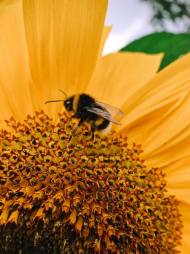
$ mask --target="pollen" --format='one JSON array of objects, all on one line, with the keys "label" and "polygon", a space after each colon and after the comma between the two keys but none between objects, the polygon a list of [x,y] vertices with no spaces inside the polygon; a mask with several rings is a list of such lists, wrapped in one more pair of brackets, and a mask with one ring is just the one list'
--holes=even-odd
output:
[{"label": "pollen", "polygon": [[173,254],[178,253],[177,248],[180,243],[182,223],[177,200],[167,193],[165,176],[160,168],[148,168],[141,158],[141,146],[136,144],[129,144],[126,137],[118,136],[113,132],[105,136],[96,133],[93,136],[87,123],[77,127],[77,122],[65,113],[59,114],[59,120],[56,124],[44,112],[36,112],[33,116],[29,116],[22,122],[18,122],[12,118],[7,123],[8,129],[0,131],[0,253],[53,253],[57,254],[66,253],[119,253],[123,254],[130,253],[168,253]]}]

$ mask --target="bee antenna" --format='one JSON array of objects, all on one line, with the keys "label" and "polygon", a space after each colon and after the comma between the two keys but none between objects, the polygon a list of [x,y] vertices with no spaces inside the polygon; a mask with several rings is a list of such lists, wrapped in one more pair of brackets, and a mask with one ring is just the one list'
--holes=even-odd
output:
[{"label": "bee antenna", "polygon": [[47,104],[47,103],[58,102],[64,102],[64,100],[52,100],[44,102]]},{"label": "bee antenna", "polygon": [[62,90],[60,89],[58,90],[64,94],[66,98],[68,97],[67,94]]}]

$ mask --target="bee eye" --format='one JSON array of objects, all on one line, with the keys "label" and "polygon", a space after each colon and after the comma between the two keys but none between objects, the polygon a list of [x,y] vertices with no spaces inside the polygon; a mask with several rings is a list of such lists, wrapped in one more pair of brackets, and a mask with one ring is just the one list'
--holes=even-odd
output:
[{"label": "bee eye", "polygon": [[65,106],[68,107],[70,106],[71,102],[68,100],[65,101]]},{"label": "bee eye", "polygon": [[71,111],[72,109],[72,102],[70,100],[66,100],[64,103],[65,107],[68,111]]}]

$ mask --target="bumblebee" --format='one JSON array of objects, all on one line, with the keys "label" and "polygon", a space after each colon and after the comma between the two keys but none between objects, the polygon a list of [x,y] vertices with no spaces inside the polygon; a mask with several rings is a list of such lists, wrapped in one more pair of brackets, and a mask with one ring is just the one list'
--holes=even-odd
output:
[{"label": "bumblebee", "polygon": [[92,132],[98,131],[102,131],[106,129],[110,126],[110,123],[118,124],[120,123],[116,120],[115,120],[113,116],[120,115],[124,114],[120,111],[120,110],[107,104],[100,102],[96,101],[93,97],[87,94],[83,93],[77,95],[73,95],[69,97],[67,97],[65,93],[62,91],[65,94],[66,98],[65,100],[58,100],[48,101],[45,103],[56,102],[60,102],[62,101],[66,110],[66,111],[74,113],[73,114],[72,118],[73,117],[80,119],[78,126],[85,122],[90,123]]}]

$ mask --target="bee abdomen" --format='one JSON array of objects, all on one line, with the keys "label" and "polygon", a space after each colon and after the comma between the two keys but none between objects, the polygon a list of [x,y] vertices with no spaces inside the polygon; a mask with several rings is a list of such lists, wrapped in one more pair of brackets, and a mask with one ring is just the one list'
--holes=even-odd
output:
[{"label": "bee abdomen", "polygon": [[102,118],[98,118],[95,122],[95,129],[99,131],[106,129],[109,125],[110,123],[110,121],[106,119]]}]

